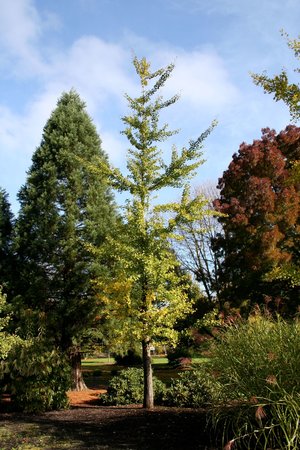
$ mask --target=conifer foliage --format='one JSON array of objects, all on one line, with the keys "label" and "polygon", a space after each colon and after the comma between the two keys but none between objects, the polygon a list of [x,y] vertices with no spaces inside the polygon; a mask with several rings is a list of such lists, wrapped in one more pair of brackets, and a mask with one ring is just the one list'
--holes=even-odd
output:
[{"label": "conifer foliage", "polygon": [[26,183],[19,192],[20,210],[17,226],[16,248],[22,269],[20,291],[24,307],[37,313],[40,321],[36,332],[44,331],[50,341],[69,354],[74,364],[74,370],[77,375],[76,388],[80,389],[79,371],[80,359],[80,348],[83,334],[93,321],[97,310],[97,301],[90,281],[104,271],[105,261],[100,262],[86,249],[89,244],[100,246],[113,226],[115,219],[115,211],[113,199],[104,176],[95,175],[82,166],[80,157],[92,163],[99,159],[107,162],[107,158],[101,147],[101,143],[94,125],[85,110],[85,105],[74,90],[63,94],[45,126],[41,143],[34,154]]},{"label": "conifer foliage", "polygon": [[[161,111],[177,101],[177,95],[168,100],[163,100],[161,96],[157,95],[173,71],[173,64],[152,73],[148,60],[134,58],[133,63],[140,81],[141,93],[137,98],[126,96],[131,112],[122,119],[125,125],[124,133],[131,144],[127,160],[128,175],[124,175],[117,169],[106,169],[112,185],[120,191],[127,191],[132,195],[127,203],[121,240],[116,236],[111,242],[118,260],[118,277],[100,288],[106,293],[108,313],[115,324],[115,331],[119,333],[120,342],[124,341],[126,335],[131,334],[131,340],[138,341],[142,344],[144,373],[144,408],[153,408],[153,393],[150,349],[155,341],[166,339],[171,340],[175,337],[174,324],[190,309],[184,283],[175,270],[178,263],[171,249],[169,239],[180,221],[187,221],[194,214],[203,214],[196,199],[191,202],[187,187],[183,193],[182,202],[162,205],[154,204],[153,197],[166,187],[183,187],[194,172],[203,162],[201,149],[203,141],[210,133],[214,125],[210,127],[195,141],[191,141],[188,147],[178,152],[174,147],[170,163],[164,163],[159,145],[176,132],[169,130],[168,125],[160,125],[159,116]],[[173,218],[167,222],[162,214],[168,211],[174,212]]]},{"label": "conifer foliage", "polygon": [[11,288],[10,283],[14,264],[13,263],[12,241],[13,233],[13,224],[14,222],[13,215],[10,208],[10,204],[8,200],[8,196],[4,189],[0,189],[0,286],[3,286],[6,292]]}]

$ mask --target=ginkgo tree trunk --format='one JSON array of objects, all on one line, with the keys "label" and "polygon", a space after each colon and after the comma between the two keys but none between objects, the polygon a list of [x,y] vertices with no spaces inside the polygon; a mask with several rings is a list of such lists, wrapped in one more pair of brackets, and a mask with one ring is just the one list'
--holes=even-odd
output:
[{"label": "ginkgo tree trunk", "polygon": [[[114,322],[114,330],[121,342],[130,334],[132,339],[139,341],[142,347],[144,374],[144,408],[154,407],[150,348],[156,340],[175,340],[174,324],[190,310],[185,284],[175,269],[178,262],[171,248],[170,237],[174,235],[179,222],[189,220],[204,213],[202,206],[204,201],[191,200],[186,185],[188,180],[202,163],[202,143],[215,126],[215,122],[195,141],[191,141],[188,147],[178,151],[174,148],[169,162],[165,163],[162,158],[162,152],[158,145],[177,132],[168,129],[168,124],[160,125],[159,117],[160,112],[177,101],[177,95],[165,101],[158,93],[169,77],[174,68],[173,63],[154,72],[150,71],[150,64],[145,58],[141,59],[134,58],[133,63],[140,81],[141,93],[136,99],[126,95],[131,112],[122,119],[125,124],[124,132],[132,147],[128,150],[127,163],[128,174],[123,175],[119,169],[112,169],[101,164],[101,172],[106,171],[112,186],[120,191],[129,191],[129,197],[121,232],[108,242],[116,257],[116,273],[110,282],[102,283],[100,291],[106,303],[108,317]],[[184,188],[181,203],[157,204],[153,197],[166,187]],[[172,219],[166,220],[167,212],[172,212]]]}]

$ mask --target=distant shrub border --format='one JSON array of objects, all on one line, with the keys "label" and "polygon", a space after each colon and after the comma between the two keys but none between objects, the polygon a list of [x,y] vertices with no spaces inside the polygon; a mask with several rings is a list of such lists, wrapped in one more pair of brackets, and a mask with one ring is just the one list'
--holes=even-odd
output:
[{"label": "distant shrub border", "polygon": [[[156,405],[160,405],[182,407],[202,407],[212,403],[217,397],[219,400],[219,386],[217,382],[208,376],[203,369],[196,369],[192,370],[188,370],[180,374],[178,378],[172,380],[170,387],[167,388],[165,384],[153,376],[155,401]],[[107,393],[100,396],[100,404],[105,405],[115,405],[138,404],[143,402],[143,369],[139,368],[129,368],[121,371],[110,380]]]}]

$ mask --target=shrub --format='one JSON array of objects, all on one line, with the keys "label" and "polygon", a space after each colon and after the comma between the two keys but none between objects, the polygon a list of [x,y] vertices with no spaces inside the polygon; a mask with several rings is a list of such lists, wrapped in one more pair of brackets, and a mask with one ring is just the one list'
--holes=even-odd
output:
[{"label": "shrub", "polygon": [[[14,346],[21,342],[21,338],[13,334],[8,333],[6,330],[8,326],[11,319],[11,315],[9,311],[9,307],[6,301],[6,295],[2,292],[2,288],[0,284],[0,360],[2,365],[3,363]],[[5,391],[5,387],[7,383],[8,376],[3,374],[3,376],[0,376],[0,396]]]},{"label": "shrub", "polygon": [[169,363],[173,368],[184,369],[189,369],[192,365],[192,358],[188,357],[180,357]]},{"label": "shrub", "polygon": [[212,411],[212,420],[215,426],[224,430],[224,439],[228,441],[227,448],[234,443],[236,448],[277,448],[298,449],[300,445],[300,428],[299,424],[300,400],[299,392],[300,388],[300,324],[296,321],[288,323],[279,318],[274,320],[258,315],[250,318],[248,322],[228,329],[213,349],[212,365],[220,383],[227,402]]},{"label": "shrub", "polygon": [[191,358],[191,351],[189,348],[182,346],[178,346],[178,347],[168,350],[167,356],[170,365],[176,365],[179,359],[182,358]]},{"label": "shrub", "polygon": [[71,383],[71,374],[70,367],[65,357],[56,349],[47,347],[47,344],[39,339],[33,339],[35,340],[25,341],[15,346],[9,354],[7,360],[2,363],[2,376],[8,376],[8,384],[7,389],[11,394],[14,407],[25,412],[41,412],[56,409],[61,409],[67,407],[68,403],[66,392],[70,387]]},{"label": "shrub", "polygon": [[[144,385],[143,369],[139,368],[129,368],[123,370],[112,378],[109,383],[108,389],[106,394],[100,396],[100,403],[104,405],[121,405],[141,403],[143,402]],[[155,377],[153,377],[153,382],[155,402],[158,404],[162,403],[166,390],[165,384]]]},{"label": "shrub", "polygon": [[170,406],[185,407],[203,407],[217,400],[220,400],[220,386],[208,371],[203,368],[198,368],[200,369],[188,370],[180,374],[178,378],[172,380],[169,388],[167,392],[165,403]]},{"label": "shrub", "polygon": [[142,357],[133,350],[128,350],[126,355],[115,354],[113,355],[115,359],[117,365],[124,366],[130,366],[141,365],[142,363]]},{"label": "shrub", "polygon": [[7,326],[8,326],[11,319],[11,315],[9,312],[9,307],[6,301],[6,295],[2,292],[2,288],[0,284],[0,361],[5,359],[14,345],[21,341],[21,340],[18,336],[10,334],[6,331]]}]

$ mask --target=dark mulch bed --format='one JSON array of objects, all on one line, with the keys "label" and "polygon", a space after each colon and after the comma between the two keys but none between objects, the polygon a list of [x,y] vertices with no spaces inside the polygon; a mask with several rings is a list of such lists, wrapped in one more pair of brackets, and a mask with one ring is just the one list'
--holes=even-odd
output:
[{"label": "dark mulch bed", "polygon": [[[151,411],[146,411],[139,405],[116,407],[110,407],[98,406],[94,401],[89,404],[79,405],[73,405],[69,410],[49,412],[37,415],[9,412],[0,412],[0,420],[2,424],[13,423],[17,430],[22,423],[31,424],[40,428],[42,433],[50,434],[56,439],[70,439],[70,441],[76,442],[76,446],[70,446],[73,450],[94,449],[134,449],[145,450],[149,449],[170,450],[181,449],[216,450],[217,447],[210,446],[206,426],[205,411],[200,410],[177,408],[158,407]],[[55,447],[47,447],[48,450],[55,450]]]}]

